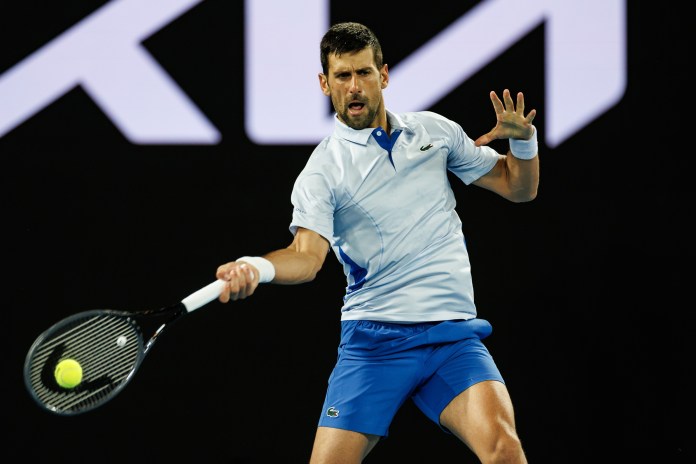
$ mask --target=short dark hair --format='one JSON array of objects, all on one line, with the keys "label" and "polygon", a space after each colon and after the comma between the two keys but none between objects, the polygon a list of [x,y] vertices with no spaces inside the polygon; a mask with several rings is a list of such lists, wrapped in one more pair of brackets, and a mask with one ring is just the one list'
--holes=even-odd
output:
[{"label": "short dark hair", "polygon": [[373,49],[374,62],[378,70],[383,67],[383,56],[381,46],[377,37],[368,27],[362,24],[354,22],[342,22],[333,25],[324,35],[320,44],[320,57],[322,68],[324,74],[328,74],[328,57],[332,54],[339,56],[344,53],[357,52],[369,47]]}]

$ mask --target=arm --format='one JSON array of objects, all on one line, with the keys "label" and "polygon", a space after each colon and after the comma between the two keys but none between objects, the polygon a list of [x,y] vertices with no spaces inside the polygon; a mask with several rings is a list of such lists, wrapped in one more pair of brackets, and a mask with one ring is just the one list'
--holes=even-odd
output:
[{"label": "arm", "polygon": [[[539,180],[539,161],[536,153],[531,159],[518,159],[509,149],[506,156],[500,159],[489,173],[476,180],[473,184],[490,190],[513,202],[524,202],[533,200],[536,196]],[[489,93],[496,113],[496,125],[492,130],[480,137],[475,142],[476,146],[486,145],[493,140],[505,138],[525,141],[536,137],[535,129],[532,123],[537,111],[532,109],[525,118],[524,113],[524,96],[520,91],[517,95],[517,102],[516,109],[508,88],[503,91],[504,105],[494,92]]]},{"label": "arm", "polygon": [[[329,249],[329,244],[327,240],[315,232],[302,227],[298,228],[292,243],[286,248],[273,251],[262,257],[271,262],[275,270],[275,276],[271,282],[288,285],[304,283],[313,280],[323,264]],[[259,271],[254,265],[238,260],[233,262],[229,262],[218,267],[216,277],[227,282],[220,296],[220,301],[225,303],[231,300],[243,299],[253,294],[259,284]]]}]

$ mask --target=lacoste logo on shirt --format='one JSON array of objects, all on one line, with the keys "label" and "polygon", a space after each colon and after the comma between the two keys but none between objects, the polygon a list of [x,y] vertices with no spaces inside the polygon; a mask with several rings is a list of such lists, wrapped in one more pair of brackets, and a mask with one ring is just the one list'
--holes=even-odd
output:
[{"label": "lacoste logo on shirt", "polygon": [[420,151],[426,151],[434,146],[431,144],[427,145],[423,146],[420,147]]},{"label": "lacoste logo on shirt", "polygon": [[330,417],[338,417],[339,415],[339,410],[334,407],[329,407],[326,413],[327,416]]}]

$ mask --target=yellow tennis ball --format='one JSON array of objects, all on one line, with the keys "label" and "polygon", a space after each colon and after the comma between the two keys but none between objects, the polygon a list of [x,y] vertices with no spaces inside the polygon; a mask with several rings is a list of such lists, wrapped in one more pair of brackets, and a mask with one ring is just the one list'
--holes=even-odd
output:
[{"label": "yellow tennis ball", "polygon": [[75,359],[64,359],[57,364],[55,370],[55,378],[59,386],[69,389],[74,388],[82,382],[82,367]]}]

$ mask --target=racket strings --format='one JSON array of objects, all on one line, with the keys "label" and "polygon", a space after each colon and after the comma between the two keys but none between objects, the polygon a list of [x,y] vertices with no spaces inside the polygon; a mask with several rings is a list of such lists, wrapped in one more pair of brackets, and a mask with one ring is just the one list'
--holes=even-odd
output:
[{"label": "racket strings", "polygon": [[[119,388],[127,382],[142,358],[142,335],[139,328],[131,318],[121,314],[111,314],[97,311],[90,315],[85,315],[55,328],[36,344],[28,361],[27,383],[38,401],[54,412],[69,414],[92,408],[108,400]],[[83,370],[83,378],[81,383],[73,389],[64,389],[58,386],[53,376],[53,371],[58,360],[72,358],[79,362]]]}]

